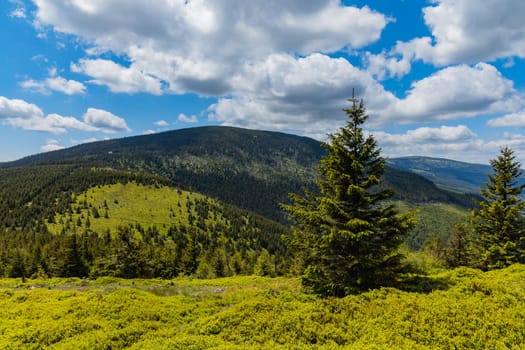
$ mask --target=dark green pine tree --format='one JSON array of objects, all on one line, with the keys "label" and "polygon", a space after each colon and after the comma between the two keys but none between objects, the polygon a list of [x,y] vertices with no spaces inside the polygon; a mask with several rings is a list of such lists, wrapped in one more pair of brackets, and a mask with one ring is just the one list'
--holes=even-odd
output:
[{"label": "dark green pine tree", "polygon": [[82,254],[79,248],[76,234],[71,234],[63,238],[62,246],[63,245],[61,254],[62,258],[60,266],[60,276],[65,277],[83,277],[87,275],[87,268],[81,256]]},{"label": "dark green pine tree", "polygon": [[294,232],[296,245],[301,246],[297,250],[305,255],[305,271],[301,282],[315,293],[325,296],[341,296],[382,286],[393,285],[403,271],[402,256],[397,250],[415,224],[412,214],[400,215],[388,200],[394,195],[393,191],[380,188],[385,161],[380,155],[380,151],[373,136],[365,134],[361,127],[368,117],[362,100],[358,105],[354,100],[352,108],[342,110],[348,115],[347,124],[336,133],[329,135],[329,142],[324,144],[329,154],[321,161],[319,168],[320,176],[318,180],[320,195],[308,193],[304,197],[296,194],[291,194],[294,205],[283,205],[284,210],[288,212],[295,223]]},{"label": "dark green pine tree", "polygon": [[522,173],[520,169],[521,164],[515,160],[514,151],[507,147],[500,149],[500,155],[490,162],[494,173],[488,176],[489,181],[485,184],[485,188],[480,190],[484,200],[479,203],[479,209],[473,210],[470,219],[471,224],[478,238],[481,251],[480,262],[483,267],[488,269],[501,268],[514,263],[525,263],[525,217],[523,213],[525,202],[519,197],[525,185],[519,185],[518,180]]}]

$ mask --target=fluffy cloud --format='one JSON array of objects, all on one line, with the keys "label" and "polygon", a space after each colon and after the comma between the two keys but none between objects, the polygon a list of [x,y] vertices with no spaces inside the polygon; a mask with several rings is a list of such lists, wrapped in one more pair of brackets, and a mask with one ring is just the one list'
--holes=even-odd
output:
[{"label": "fluffy cloud", "polygon": [[124,119],[117,116],[107,111],[99,109],[92,108],[88,108],[87,112],[83,115],[83,119],[86,124],[97,129],[107,133],[127,132],[131,131],[127,125]]},{"label": "fluffy cloud", "polygon": [[95,84],[108,86],[111,91],[119,93],[133,93],[146,92],[159,96],[162,92],[162,85],[160,80],[154,77],[149,75],[143,71],[137,69],[133,66],[129,68],[122,67],[112,61],[101,59],[89,60],[83,59],[77,64],[72,64],[71,69],[73,72],[86,74],[94,78],[88,82]]},{"label": "fluffy cloud", "polygon": [[52,90],[61,92],[68,95],[83,94],[85,91],[85,85],[77,81],[71,80],[67,80],[61,77],[55,77],[46,79],[46,85]]},{"label": "fluffy cloud", "polygon": [[167,121],[163,120],[159,120],[154,123],[155,125],[161,127],[165,127],[169,126],[169,123]]},{"label": "fluffy cloud", "polygon": [[198,122],[197,116],[193,115],[190,117],[189,117],[183,113],[180,113],[178,117],[178,120],[185,123],[193,123]]},{"label": "fluffy cloud", "polygon": [[443,69],[424,79],[414,82],[406,97],[398,100],[390,106],[385,112],[381,114],[378,123],[395,122],[399,123],[450,120],[465,117],[471,117],[485,114],[512,110],[522,105],[523,101],[513,86],[512,81],[505,79],[494,66],[482,62],[472,67],[465,65],[454,66]]},{"label": "fluffy cloud", "polygon": [[525,3],[521,0],[485,0],[482,5],[476,0],[436,0],[432,6],[424,8],[424,19],[432,34],[432,37],[417,38],[407,43],[399,43],[395,52],[440,65],[463,62],[475,63],[482,61],[490,61],[504,57],[525,57],[525,32],[523,28],[523,14],[525,10]]},{"label": "fluffy cloud", "polygon": [[398,41],[393,49],[376,54],[364,53],[364,62],[370,72],[379,79],[394,77],[400,77],[410,72],[412,60],[421,60],[439,66],[463,63],[473,64],[505,58],[511,61],[515,57],[525,57],[525,31],[523,27],[522,14],[525,10],[525,2],[518,0],[490,0],[484,1],[482,7],[477,0],[432,0],[430,6],[423,8],[423,18],[432,36],[419,37],[408,41]]},{"label": "fluffy cloud", "polygon": [[474,132],[464,125],[457,126],[443,126],[435,128],[428,127],[424,127],[408,131],[402,134],[392,134],[385,132],[372,132],[382,150],[384,155],[407,156],[424,154],[428,156],[451,158],[470,162],[486,162],[487,150],[490,150],[489,145],[484,143]]},{"label": "fluffy cloud", "polygon": [[367,71],[379,80],[381,80],[394,77],[399,78],[409,73],[411,69],[411,58],[405,55],[401,55],[389,54],[385,52],[375,55],[368,52],[364,54],[364,61],[367,68]]},{"label": "fluffy cloud", "polygon": [[434,143],[460,143],[475,140],[478,136],[465,125],[460,125],[458,126],[444,126],[432,128],[433,127],[423,127],[416,129],[407,131],[405,134],[390,134],[383,132],[374,132],[373,134],[379,139],[383,145],[391,147],[394,146],[406,146],[415,145],[419,146]]},{"label": "fluffy cloud", "polygon": [[86,89],[85,85],[80,82],[72,80],[68,80],[62,77],[58,76],[53,76],[55,77],[50,77],[42,81],[29,80],[23,81],[20,85],[25,89],[38,92],[44,94],[49,94],[50,91],[54,91],[61,92],[65,94],[70,95],[84,94]]},{"label": "fluffy cloud", "polygon": [[344,114],[340,109],[345,107],[344,100],[352,96],[353,88],[358,97],[367,96],[367,107],[371,113],[377,113],[395,101],[395,97],[386,91],[367,73],[356,68],[343,58],[336,59],[320,54],[314,54],[301,58],[297,58],[290,55],[275,54],[256,64],[246,64],[240,74],[234,77],[237,94],[229,98],[223,98],[209,108],[210,118],[217,120],[229,125],[249,126],[254,128],[285,130],[290,131],[301,130],[312,136],[318,136],[334,129],[334,125],[338,126],[344,124]]},{"label": "fluffy cloud", "polygon": [[67,132],[69,130],[94,131],[101,131],[106,133],[123,132],[130,131],[124,119],[118,117],[107,111],[91,108],[89,108],[83,117],[83,122],[73,117],[63,116],[54,113],[45,115],[39,107],[22,100],[14,99],[9,99],[0,95],[0,120],[9,125],[25,130],[46,132],[58,134]]},{"label": "fluffy cloud", "polygon": [[112,52],[127,57],[130,63],[129,67],[122,67],[113,62],[101,59],[83,60],[72,66],[73,70],[93,77],[92,83],[106,85],[114,92],[145,92],[160,94],[163,88],[168,92],[177,93],[194,92],[204,95],[221,95],[231,92],[229,78],[239,72],[237,68],[247,62],[254,62],[275,52],[291,52],[306,55],[316,52],[334,52],[344,48],[360,48],[378,40],[382,31],[390,19],[366,7],[343,6],[338,0],[316,0],[304,2],[274,0],[259,2],[249,2],[238,0],[220,0],[211,2],[159,0],[154,6],[144,1],[78,1],[36,0],[36,24],[38,28],[52,27],[55,31],[79,36],[95,46],[90,52]]},{"label": "fluffy cloud", "polygon": [[19,99],[10,99],[0,96],[0,119],[5,120],[17,119],[21,119],[42,118],[44,114],[40,108],[33,104],[31,104]]},{"label": "fluffy cloud", "polygon": [[45,144],[41,146],[41,150],[42,152],[46,152],[63,149],[64,147],[60,145],[60,143],[58,140],[54,139],[48,139]]},{"label": "fluffy cloud", "polygon": [[424,79],[414,82],[406,97],[400,99],[385,90],[369,73],[358,69],[345,60],[332,58],[318,53],[302,58],[276,54],[257,64],[246,65],[241,73],[233,78],[239,92],[231,97],[221,99],[209,108],[210,117],[226,124],[289,131],[300,131],[314,137],[318,137],[333,130],[344,122],[344,115],[341,111],[342,101],[351,96],[354,87],[357,97],[363,97],[370,117],[369,126],[377,128],[390,123],[428,122],[459,119],[465,117],[474,117],[489,113],[495,113],[512,111],[524,103],[510,81],[504,78],[494,66],[482,63],[472,66],[462,65],[445,68]]},{"label": "fluffy cloud", "polygon": [[132,47],[154,47],[189,53],[203,53],[211,56],[219,54],[234,57],[244,50],[245,55],[257,56],[275,51],[288,50],[305,54],[316,51],[334,51],[346,46],[361,47],[377,40],[390,19],[365,7],[360,9],[355,7],[341,5],[337,0],[312,0],[306,4],[301,2],[272,0],[261,2],[248,2],[241,0],[222,0],[207,2],[197,0],[189,1],[158,0],[153,7],[150,2],[109,0],[103,1],[78,1],[36,0],[38,23],[52,25],[57,31],[78,35],[92,41],[101,48],[124,53]]},{"label": "fluffy cloud", "polygon": [[63,122],[62,117],[55,115],[46,117],[41,109],[37,106],[18,99],[8,99],[0,95],[0,120],[3,120],[7,124],[22,129],[27,130],[48,132],[55,133],[60,133],[65,132],[65,129],[60,125],[55,124],[58,120],[59,124]]},{"label": "fluffy cloud", "polygon": [[525,111],[519,111],[521,112],[508,114],[498,118],[492,119],[487,122],[487,125],[494,127],[517,127],[521,128],[525,127]]}]

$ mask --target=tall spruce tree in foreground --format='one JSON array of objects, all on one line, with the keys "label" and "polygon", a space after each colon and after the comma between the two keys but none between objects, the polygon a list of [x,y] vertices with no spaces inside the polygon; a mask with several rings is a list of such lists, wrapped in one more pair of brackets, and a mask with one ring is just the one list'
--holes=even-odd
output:
[{"label": "tall spruce tree in foreground", "polygon": [[400,215],[390,202],[386,202],[395,194],[390,190],[382,189],[378,187],[382,180],[385,160],[380,156],[380,151],[373,136],[364,134],[361,126],[368,119],[362,100],[358,105],[354,99],[352,108],[342,110],[348,115],[347,125],[334,134],[329,134],[329,142],[324,144],[329,154],[321,161],[319,168],[320,176],[318,180],[320,196],[307,191],[305,197],[291,193],[292,205],[283,205],[284,210],[288,212],[295,223],[294,229],[295,241],[305,255],[305,269],[302,281],[304,286],[311,288],[313,292],[325,296],[342,296],[377,287],[392,285],[403,271],[402,258],[398,248],[415,224],[411,215]]},{"label": "tall spruce tree in foreground", "polygon": [[472,226],[477,236],[481,250],[480,262],[483,267],[488,269],[501,268],[514,263],[525,263],[525,218],[523,212],[525,202],[519,197],[525,185],[519,185],[518,180],[522,173],[520,169],[521,164],[515,160],[514,151],[507,147],[503,147],[498,158],[490,161],[494,173],[488,176],[489,180],[481,191],[484,201],[479,202],[479,209],[473,210],[470,220]]}]

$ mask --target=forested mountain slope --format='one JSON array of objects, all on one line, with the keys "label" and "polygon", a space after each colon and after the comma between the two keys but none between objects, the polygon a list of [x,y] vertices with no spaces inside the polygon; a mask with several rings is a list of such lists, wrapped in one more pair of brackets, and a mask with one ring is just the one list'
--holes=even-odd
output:
[{"label": "forested mountain slope", "polygon": [[[14,162],[0,164],[4,168],[21,167],[32,165],[71,165],[87,167],[108,167],[118,170],[152,174],[185,188],[255,212],[269,218],[283,222],[285,218],[278,204],[287,201],[289,192],[300,192],[305,188],[315,189],[316,168],[325,151],[319,142],[309,138],[275,132],[250,130],[230,127],[200,127],[171,131],[162,133],[89,143],[66,149],[30,156]],[[417,203],[426,202],[440,202],[451,203],[467,207],[472,205],[472,196],[454,193],[438,188],[430,181],[416,174],[397,169],[387,168],[384,184],[397,192],[399,199]]]},{"label": "forested mountain slope", "polygon": [[[115,275],[124,277],[173,276],[183,274],[205,276],[222,276],[241,273],[283,274],[294,269],[294,260],[287,258],[286,243],[287,221],[278,204],[286,201],[290,192],[301,192],[304,187],[316,188],[317,165],[325,153],[319,142],[312,139],[279,133],[224,127],[204,127],[86,144],[63,150],[36,155],[0,165],[0,225],[3,241],[0,251],[0,275],[21,276],[42,273],[49,276]],[[446,191],[437,187],[430,181],[416,174],[387,167],[383,185],[397,191],[397,198],[421,209],[420,224],[407,241],[411,248],[420,250],[429,234],[447,237],[450,225],[441,225],[443,230],[435,231],[429,218],[439,217],[435,208],[420,204],[445,203],[467,207],[472,204],[472,196]],[[444,207],[443,215],[454,212]],[[79,255],[83,261],[75,261]]]},{"label": "forested mountain slope", "polygon": [[17,168],[0,169],[0,275],[15,277],[34,276],[88,276],[112,275],[124,277],[174,277],[182,274],[209,277],[257,273],[268,274],[285,273],[290,268],[286,266],[287,255],[283,236],[289,229],[281,224],[250,212],[218,201],[202,195],[174,188],[169,181],[154,175],[136,172],[127,172],[104,168],[87,168],[76,165],[36,165]]}]

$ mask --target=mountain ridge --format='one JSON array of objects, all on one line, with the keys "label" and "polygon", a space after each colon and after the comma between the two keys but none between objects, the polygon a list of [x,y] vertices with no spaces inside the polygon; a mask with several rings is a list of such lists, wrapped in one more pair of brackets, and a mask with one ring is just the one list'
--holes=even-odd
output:
[{"label": "mountain ridge", "polygon": [[[184,189],[195,191],[281,222],[287,221],[278,204],[288,201],[288,193],[300,193],[306,188],[316,190],[317,165],[326,152],[319,141],[306,137],[277,132],[218,126],[206,126],[168,131],[162,133],[129,137],[83,144],[69,148],[25,157],[19,160],[0,164],[0,169],[36,165],[74,165],[88,167],[109,167],[117,170],[152,174],[168,180]],[[412,172],[394,168],[389,165],[385,171],[384,186],[392,188],[397,194],[397,198],[414,202],[440,202],[451,203],[466,207],[472,206],[472,195],[448,191],[439,188],[431,181]]]},{"label": "mountain ridge", "polygon": [[[492,167],[487,164],[470,163],[443,158],[420,156],[391,158],[387,160],[387,164],[398,169],[409,171],[420,175],[433,182],[440,188],[455,192],[479,194],[480,190],[488,180],[488,174],[493,173]],[[520,176],[520,182],[525,183],[525,176]]]}]

